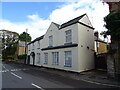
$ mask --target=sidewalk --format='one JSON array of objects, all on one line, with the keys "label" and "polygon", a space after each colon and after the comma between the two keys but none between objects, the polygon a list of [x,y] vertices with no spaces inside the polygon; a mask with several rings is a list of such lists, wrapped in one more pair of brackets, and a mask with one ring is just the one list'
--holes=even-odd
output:
[{"label": "sidewalk", "polygon": [[107,72],[99,69],[95,70],[85,71],[86,72],[77,73],[66,71],[54,69],[52,69],[41,67],[40,69],[39,67],[36,69],[44,72],[47,72],[53,74],[59,75],[65,77],[74,79],[79,80],[81,80],[87,82],[96,84],[109,86],[118,87],[120,88],[120,81],[112,79],[111,77],[111,79],[109,78],[108,80],[107,76]]}]

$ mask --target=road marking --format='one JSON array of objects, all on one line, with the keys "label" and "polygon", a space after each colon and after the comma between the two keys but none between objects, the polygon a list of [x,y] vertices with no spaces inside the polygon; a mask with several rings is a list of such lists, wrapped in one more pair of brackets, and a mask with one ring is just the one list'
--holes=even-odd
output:
[{"label": "road marking", "polygon": [[1,70],[0,72],[7,72],[7,70]]},{"label": "road marking", "polygon": [[20,79],[21,79],[23,78],[19,76],[14,73],[11,72],[11,74],[19,78]]},{"label": "road marking", "polygon": [[38,88],[42,90],[46,90],[41,87],[33,83],[31,85],[36,86],[34,87]]},{"label": "road marking", "polygon": [[4,65],[3,67],[5,69],[6,69]]},{"label": "road marking", "polygon": [[2,67],[7,70],[9,70],[4,66]]},{"label": "road marking", "polygon": [[116,85],[106,84],[97,82],[85,80],[86,79],[79,79],[86,82],[97,84],[100,85],[109,86],[116,87],[120,87],[120,86]]},{"label": "road marking", "polygon": [[4,65],[3,67],[5,70],[0,71],[1,72],[5,72],[9,71]]}]

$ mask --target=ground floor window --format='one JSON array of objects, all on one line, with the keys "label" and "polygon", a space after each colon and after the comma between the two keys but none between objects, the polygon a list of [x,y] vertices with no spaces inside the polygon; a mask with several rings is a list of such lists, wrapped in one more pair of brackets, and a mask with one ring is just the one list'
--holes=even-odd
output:
[{"label": "ground floor window", "polygon": [[70,51],[65,51],[65,66],[67,67],[71,67],[72,65],[72,52]]},{"label": "ground floor window", "polygon": [[37,64],[40,64],[40,53],[37,53]]},{"label": "ground floor window", "polygon": [[44,64],[48,64],[48,53],[44,53],[44,61],[45,59]]},{"label": "ground floor window", "polygon": [[54,65],[58,65],[59,63],[59,52],[52,52],[53,64]]}]

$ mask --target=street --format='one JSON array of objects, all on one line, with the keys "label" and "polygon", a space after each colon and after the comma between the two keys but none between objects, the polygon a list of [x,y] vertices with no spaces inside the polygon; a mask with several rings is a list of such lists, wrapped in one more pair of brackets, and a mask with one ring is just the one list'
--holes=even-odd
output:
[{"label": "street", "polygon": [[29,66],[20,64],[12,63],[4,63],[3,61],[2,66],[2,71],[1,70],[0,72],[2,72],[2,84],[2,88],[27,88],[25,89],[30,88],[38,88],[42,90],[44,90],[48,88],[113,88],[108,86],[102,85],[98,85],[86,82],[80,80],[76,80],[53,74],[47,72],[43,72],[40,70],[38,69],[44,69],[44,68]]}]

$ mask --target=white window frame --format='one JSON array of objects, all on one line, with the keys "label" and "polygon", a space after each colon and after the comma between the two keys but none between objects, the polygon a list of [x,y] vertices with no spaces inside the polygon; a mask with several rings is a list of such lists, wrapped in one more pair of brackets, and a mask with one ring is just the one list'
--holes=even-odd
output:
[{"label": "white window frame", "polygon": [[48,64],[48,53],[44,53],[44,64]]},{"label": "white window frame", "polygon": [[38,41],[38,48],[40,48],[40,41]]},{"label": "white window frame", "polygon": [[65,62],[64,66],[68,67],[72,67],[72,51],[65,51]]},{"label": "white window frame", "polygon": [[66,43],[71,43],[72,41],[72,30],[67,30],[66,32],[65,30],[66,39]]},{"label": "white window frame", "polygon": [[49,46],[53,46],[53,36],[51,36],[53,35],[49,36]]},{"label": "white window frame", "polygon": [[59,52],[52,52],[53,64],[54,65],[59,65]]}]

